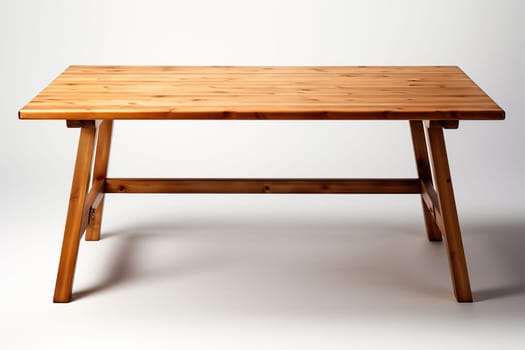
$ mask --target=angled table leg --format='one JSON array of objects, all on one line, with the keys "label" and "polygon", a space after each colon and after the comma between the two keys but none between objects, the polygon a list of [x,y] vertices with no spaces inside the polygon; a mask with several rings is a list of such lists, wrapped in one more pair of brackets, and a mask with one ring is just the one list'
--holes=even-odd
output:
[{"label": "angled table leg", "polygon": [[68,211],[57,278],[54,296],[54,302],[69,302],[71,299],[73,281],[81,235],[81,230],[84,213],[85,200],[90,178],[91,167],[96,130],[95,123],[87,123],[84,125],[79,125],[81,128],[77,154],[71,189]]},{"label": "angled table leg", "polygon": [[[422,185],[428,184],[431,187],[433,187],[432,180],[432,175],[425,137],[423,122],[419,120],[410,120],[410,126],[411,134],[417,169],[418,175]],[[442,235],[437,225],[436,224],[432,210],[425,202],[423,193],[421,194],[421,200],[427,235],[429,241],[442,241]]]},{"label": "angled table leg", "polygon": [[[96,181],[104,181],[107,174],[113,122],[112,120],[105,120],[100,124],[98,132],[97,142],[92,182],[94,185]],[[104,202],[104,195],[103,193],[98,205],[92,216],[86,229],[86,241],[98,241],[100,238],[101,224]]]},{"label": "angled table leg", "polygon": [[444,239],[447,252],[452,279],[454,294],[459,302],[472,302],[472,296],[466,262],[455,201],[443,132],[443,125],[438,122],[429,122],[427,129],[427,133],[432,161],[440,208],[444,229]]}]

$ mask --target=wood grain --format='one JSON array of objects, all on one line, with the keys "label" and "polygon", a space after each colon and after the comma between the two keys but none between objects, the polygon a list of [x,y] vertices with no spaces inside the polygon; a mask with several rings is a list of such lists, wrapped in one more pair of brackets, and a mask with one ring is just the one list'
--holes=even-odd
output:
[{"label": "wood grain", "polygon": [[431,122],[427,129],[427,133],[433,169],[440,209],[441,218],[437,219],[438,227],[441,221],[442,226],[440,228],[443,234],[448,257],[454,292],[456,299],[460,302],[472,302],[472,295],[464,250],[455,200],[453,190],[444,137],[442,126],[438,123]]},{"label": "wood grain", "polygon": [[[93,172],[93,188],[97,182],[104,182],[107,174],[108,167],[113,124],[113,120],[104,120],[99,127]],[[98,241],[100,238],[101,224],[104,206],[104,202],[105,196],[102,192],[97,206],[93,206],[94,214],[89,222],[86,231],[86,241]]]},{"label": "wood grain", "polygon": [[504,111],[463,72],[456,66],[387,66],[355,67],[343,66],[309,67],[187,66],[70,66],[40,93],[18,112],[21,119],[65,119],[69,120],[124,119],[275,119],[318,120],[327,119],[378,120],[388,119],[419,120],[504,119]]},{"label": "wood grain", "polygon": [[305,193],[351,193],[355,194],[362,193],[394,193],[398,194],[405,193],[420,193],[421,189],[419,179],[224,179],[167,179],[121,178],[107,178],[105,188],[105,193],[262,193]]},{"label": "wood grain", "polygon": [[54,298],[54,302],[67,302],[71,301],[73,281],[80,242],[82,221],[85,216],[84,206],[90,178],[90,173],[95,140],[96,128],[83,127],[80,131],[79,143],[73,177],[67,217],[66,222],[61,254],[57,276]]},{"label": "wood grain", "polygon": [[[422,121],[413,120],[408,123],[410,123],[410,127],[414,153],[415,157],[418,176],[421,181],[422,190],[421,199],[426,230],[429,241],[442,241],[442,236],[438,228],[433,215],[435,206],[430,193],[433,191],[432,174],[427,148],[423,124]],[[427,198],[431,199],[431,205],[428,205],[425,200]],[[437,200],[435,202],[437,205]]]},{"label": "wood grain", "polygon": [[[81,224],[80,235],[81,237],[91,224],[93,220],[92,216],[93,212],[100,204],[104,196],[104,191],[103,193],[104,185],[104,180],[95,180],[92,185],[87,195],[85,200]],[[93,239],[88,239],[86,234],[86,240],[95,240]]]}]

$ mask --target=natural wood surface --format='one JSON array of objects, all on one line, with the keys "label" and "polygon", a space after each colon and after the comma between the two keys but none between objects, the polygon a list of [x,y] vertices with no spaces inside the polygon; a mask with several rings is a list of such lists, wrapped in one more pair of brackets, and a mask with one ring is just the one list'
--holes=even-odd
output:
[{"label": "natural wood surface", "polygon": [[[92,223],[94,210],[99,206],[101,201],[104,196],[104,180],[95,180],[86,196],[83,211],[81,224],[80,235],[82,236],[87,229],[90,224]],[[94,239],[89,239],[85,238],[88,240],[92,240]]]},{"label": "natural wood surface", "polygon": [[447,252],[453,285],[454,294],[459,302],[472,302],[472,295],[460,229],[451,178],[442,126],[436,123],[430,122],[427,129],[427,133],[433,169],[440,209],[441,218],[435,221],[442,221],[444,227],[440,228],[443,232],[445,244]]},{"label": "natural wood surface", "polygon": [[381,120],[386,119],[421,120],[504,119],[504,111],[456,66],[396,66],[349,67],[343,66],[315,67],[225,67],[154,66],[70,66],[19,112],[20,119],[56,119],[79,120],[112,119],[323,119]]},{"label": "natural wood surface", "polygon": [[158,179],[108,178],[106,182],[105,193],[275,193],[392,193],[420,193],[420,183],[418,179]]},{"label": "natural wood surface", "polygon": [[442,241],[442,236],[434,220],[434,205],[427,205],[423,193],[427,193],[433,190],[431,167],[428,154],[424,130],[423,121],[413,120],[410,123],[410,127],[412,140],[418,175],[423,189],[421,199],[425,224],[426,228],[427,236],[430,241]]},{"label": "natural wood surface", "polygon": [[[86,240],[98,240],[105,193],[400,193],[420,194],[428,236],[431,241],[444,240],[448,255],[454,291],[458,301],[470,302],[472,297],[442,129],[458,128],[460,120],[488,120],[505,119],[504,111],[456,66],[380,67],[246,67],[132,66],[70,66],[19,112],[20,119],[64,119],[68,127],[81,129],[54,298],[55,303],[71,301],[75,268],[81,236],[86,229]],[[204,119],[345,120],[409,120],[418,174],[418,178],[408,179],[229,179],[194,179],[108,178],[107,174],[113,119]],[[97,141],[95,165],[91,168],[96,137]],[[92,186],[87,191],[92,172]],[[428,124],[424,129],[422,120]]]},{"label": "natural wood surface", "polygon": [[85,127],[80,130],[80,134],[77,154],[72,183],[67,217],[57,278],[54,297],[54,302],[68,302],[71,300],[73,280],[81,235],[81,230],[83,218],[85,217],[84,206],[90,178],[93,151],[95,140],[96,128]]},{"label": "natural wood surface", "polygon": [[[93,169],[93,188],[97,182],[104,182],[107,174],[112,133],[113,121],[111,120],[104,120],[99,127],[98,131],[97,144],[95,156],[95,161]],[[96,206],[89,206],[89,210],[93,209],[95,210],[89,221],[86,231],[86,240],[91,241],[98,241],[100,238],[101,223],[104,205],[104,198],[103,187],[101,190],[99,201]]]}]

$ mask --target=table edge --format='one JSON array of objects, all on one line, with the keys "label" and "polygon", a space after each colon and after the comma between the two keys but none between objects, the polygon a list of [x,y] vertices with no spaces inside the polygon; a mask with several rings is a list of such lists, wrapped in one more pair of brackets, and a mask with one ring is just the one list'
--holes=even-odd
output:
[{"label": "table edge", "polygon": [[23,120],[139,120],[504,120],[506,116],[503,109],[499,109],[479,111],[423,111],[419,112],[415,111],[315,111],[310,110],[289,112],[279,111],[256,111],[250,112],[240,111],[181,112],[151,111],[152,112],[137,111],[115,112],[91,112],[87,111],[71,112],[43,111],[34,110],[26,111],[22,108],[18,113],[18,119]]}]

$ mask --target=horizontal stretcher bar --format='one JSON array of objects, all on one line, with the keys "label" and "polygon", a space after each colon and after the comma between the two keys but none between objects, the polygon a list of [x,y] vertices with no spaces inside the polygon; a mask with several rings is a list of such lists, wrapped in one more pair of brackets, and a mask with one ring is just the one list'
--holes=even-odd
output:
[{"label": "horizontal stretcher bar", "polygon": [[417,194],[422,192],[420,179],[294,179],[279,178],[275,179],[242,179],[238,178],[200,179],[174,179],[134,178],[106,178],[104,185],[104,193],[265,193],[284,194],[288,193],[319,194],[323,193],[328,194]]}]

